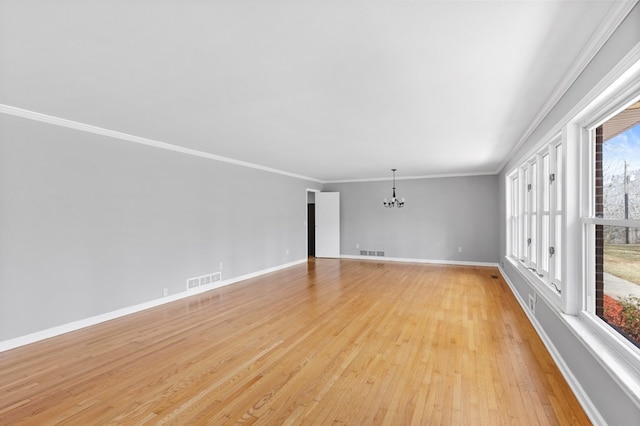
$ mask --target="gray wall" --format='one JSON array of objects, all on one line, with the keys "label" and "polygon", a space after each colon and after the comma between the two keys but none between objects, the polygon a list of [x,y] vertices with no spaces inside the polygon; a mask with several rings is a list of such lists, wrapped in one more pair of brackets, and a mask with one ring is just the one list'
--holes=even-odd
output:
[{"label": "gray wall", "polygon": [[[386,257],[451,261],[484,262],[497,262],[499,241],[498,219],[498,189],[497,176],[473,176],[469,177],[433,178],[400,180],[396,181],[397,195],[406,199],[406,205],[402,208],[384,208],[382,200],[391,196],[393,182],[387,181],[324,184],[323,191],[337,191],[341,193],[341,255],[359,255],[361,250],[384,251]],[[462,247],[462,253],[458,252],[458,247]]]},{"label": "gray wall", "polygon": [[[640,419],[640,410],[575,335],[571,331],[561,319],[558,313],[541,298],[538,298],[535,314],[536,319],[584,390],[605,419],[610,424],[626,424],[632,419]],[[630,14],[598,54],[532,135],[509,161],[499,176],[500,199],[499,222],[504,225],[506,218],[505,174],[521,161],[524,155],[538,143],[600,81],[605,77],[640,40],[640,5],[636,5]],[[504,261],[504,272],[513,284],[518,294],[525,300],[534,291],[526,280],[516,271],[508,261]],[[502,259],[506,252],[506,226],[500,226],[500,255]]]},{"label": "gray wall", "polygon": [[164,287],[172,294],[185,291],[185,279],[218,271],[223,261],[223,280],[306,258],[306,188],[320,188],[319,184],[276,174],[164,150],[19,118],[0,113],[0,341],[9,339],[163,297]]}]

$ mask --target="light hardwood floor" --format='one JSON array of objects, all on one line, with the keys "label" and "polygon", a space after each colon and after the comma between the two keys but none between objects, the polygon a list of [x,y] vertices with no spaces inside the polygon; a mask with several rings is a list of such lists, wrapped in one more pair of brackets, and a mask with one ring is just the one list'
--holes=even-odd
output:
[{"label": "light hardwood floor", "polygon": [[304,264],[0,354],[0,424],[221,424],[238,422],[264,424],[342,424],[501,425],[590,424],[587,417],[496,268],[449,266],[349,260],[317,259]]}]

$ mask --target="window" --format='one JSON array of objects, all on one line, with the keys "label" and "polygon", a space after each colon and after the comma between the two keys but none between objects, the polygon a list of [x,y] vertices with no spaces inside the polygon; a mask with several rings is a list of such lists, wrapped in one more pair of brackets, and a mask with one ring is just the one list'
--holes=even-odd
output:
[{"label": "window", "polygon": [[537,265],[537,244],[538,246],[537,234],[537,166],[535,158],[528,163],[523,170],[526,176],[525,184],[525,208],[526,222],[525,229],[526,247],[523,259],[529,267],[535,270]]},{"label": "window", "polygon": [[562,291],[563,205],[564,159],[562,142],[558,138],[546,144],[508,176],[507,184],[510,195],[507,216],[509,220],[509,236],[508,255],[512,261],[516,262],[538,287],[548,294],[558,299]]},{"label": "window", "polygon": [[587,310],[601,319],[620,335],[634,345],[640,348],[640,96],[622,111],[602,123],[590,132],[593,156],[591,167],[593,177],[590,216],[583,218],[593,248],[592,259],[593,268],[589,292],[593,294]]},{"label": "window", "polygon": [[518,238],[520,222],[519,199],[519,178],[517,172],[509,177],[509,189],[510,187],[508,206],[508,225],[507,229],[508,235],[507,239],[508,245],[508,255],[514,258],[518,258],[519,254]]}]

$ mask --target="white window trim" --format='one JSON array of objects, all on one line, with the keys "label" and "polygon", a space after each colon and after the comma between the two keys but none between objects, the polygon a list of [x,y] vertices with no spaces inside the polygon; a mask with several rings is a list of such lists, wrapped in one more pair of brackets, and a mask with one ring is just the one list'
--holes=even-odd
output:
[{"label": "white window trim", "polygon": [[599,225],[620,226],[625,227],[640,228],[640,220],[628,219],[612,219],[592,217],[585,217],[581,219],[582,223],[592,225]]},{"label": "white window trim", "polygon": [[[595,225],[633,226],[640,227],[640,220],[597,218],[594,213],[594,147],[592,136],[594,129],[624,109],[640,97],[640,60],[614,83],[605,90],[566,126],[568,152],[565,165],[574,171],[572,179],[565,173],[567,184],[565,195],[576,194],[566,200],[567,210],[566,216],[572,215],[574,222],[571,230],[567,234],[567,244],[582,255],[572,257],[565,266],[567,270],[572,271],[568,275],[570,302],[567,313],[575,313],[585,326],[610,347],[623,363],[640,372],[640,350],[595,314]],[[619,379],[637,400],[640,395],[640,385],[621,379],[618,375]]]}]

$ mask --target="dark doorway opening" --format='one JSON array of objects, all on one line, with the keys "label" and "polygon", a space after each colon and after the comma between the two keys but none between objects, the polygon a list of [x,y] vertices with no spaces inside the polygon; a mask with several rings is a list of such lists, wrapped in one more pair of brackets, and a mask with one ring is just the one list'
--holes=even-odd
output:
[{"label": "dark doorway opening", "polygon": [[312,203],[307,204],[308,209],[307,214],[307,221],[308,227],[307,225],[308,234],[307,238],[308,242],[308,256],[315,257],[315,205],[316,204]]}]

